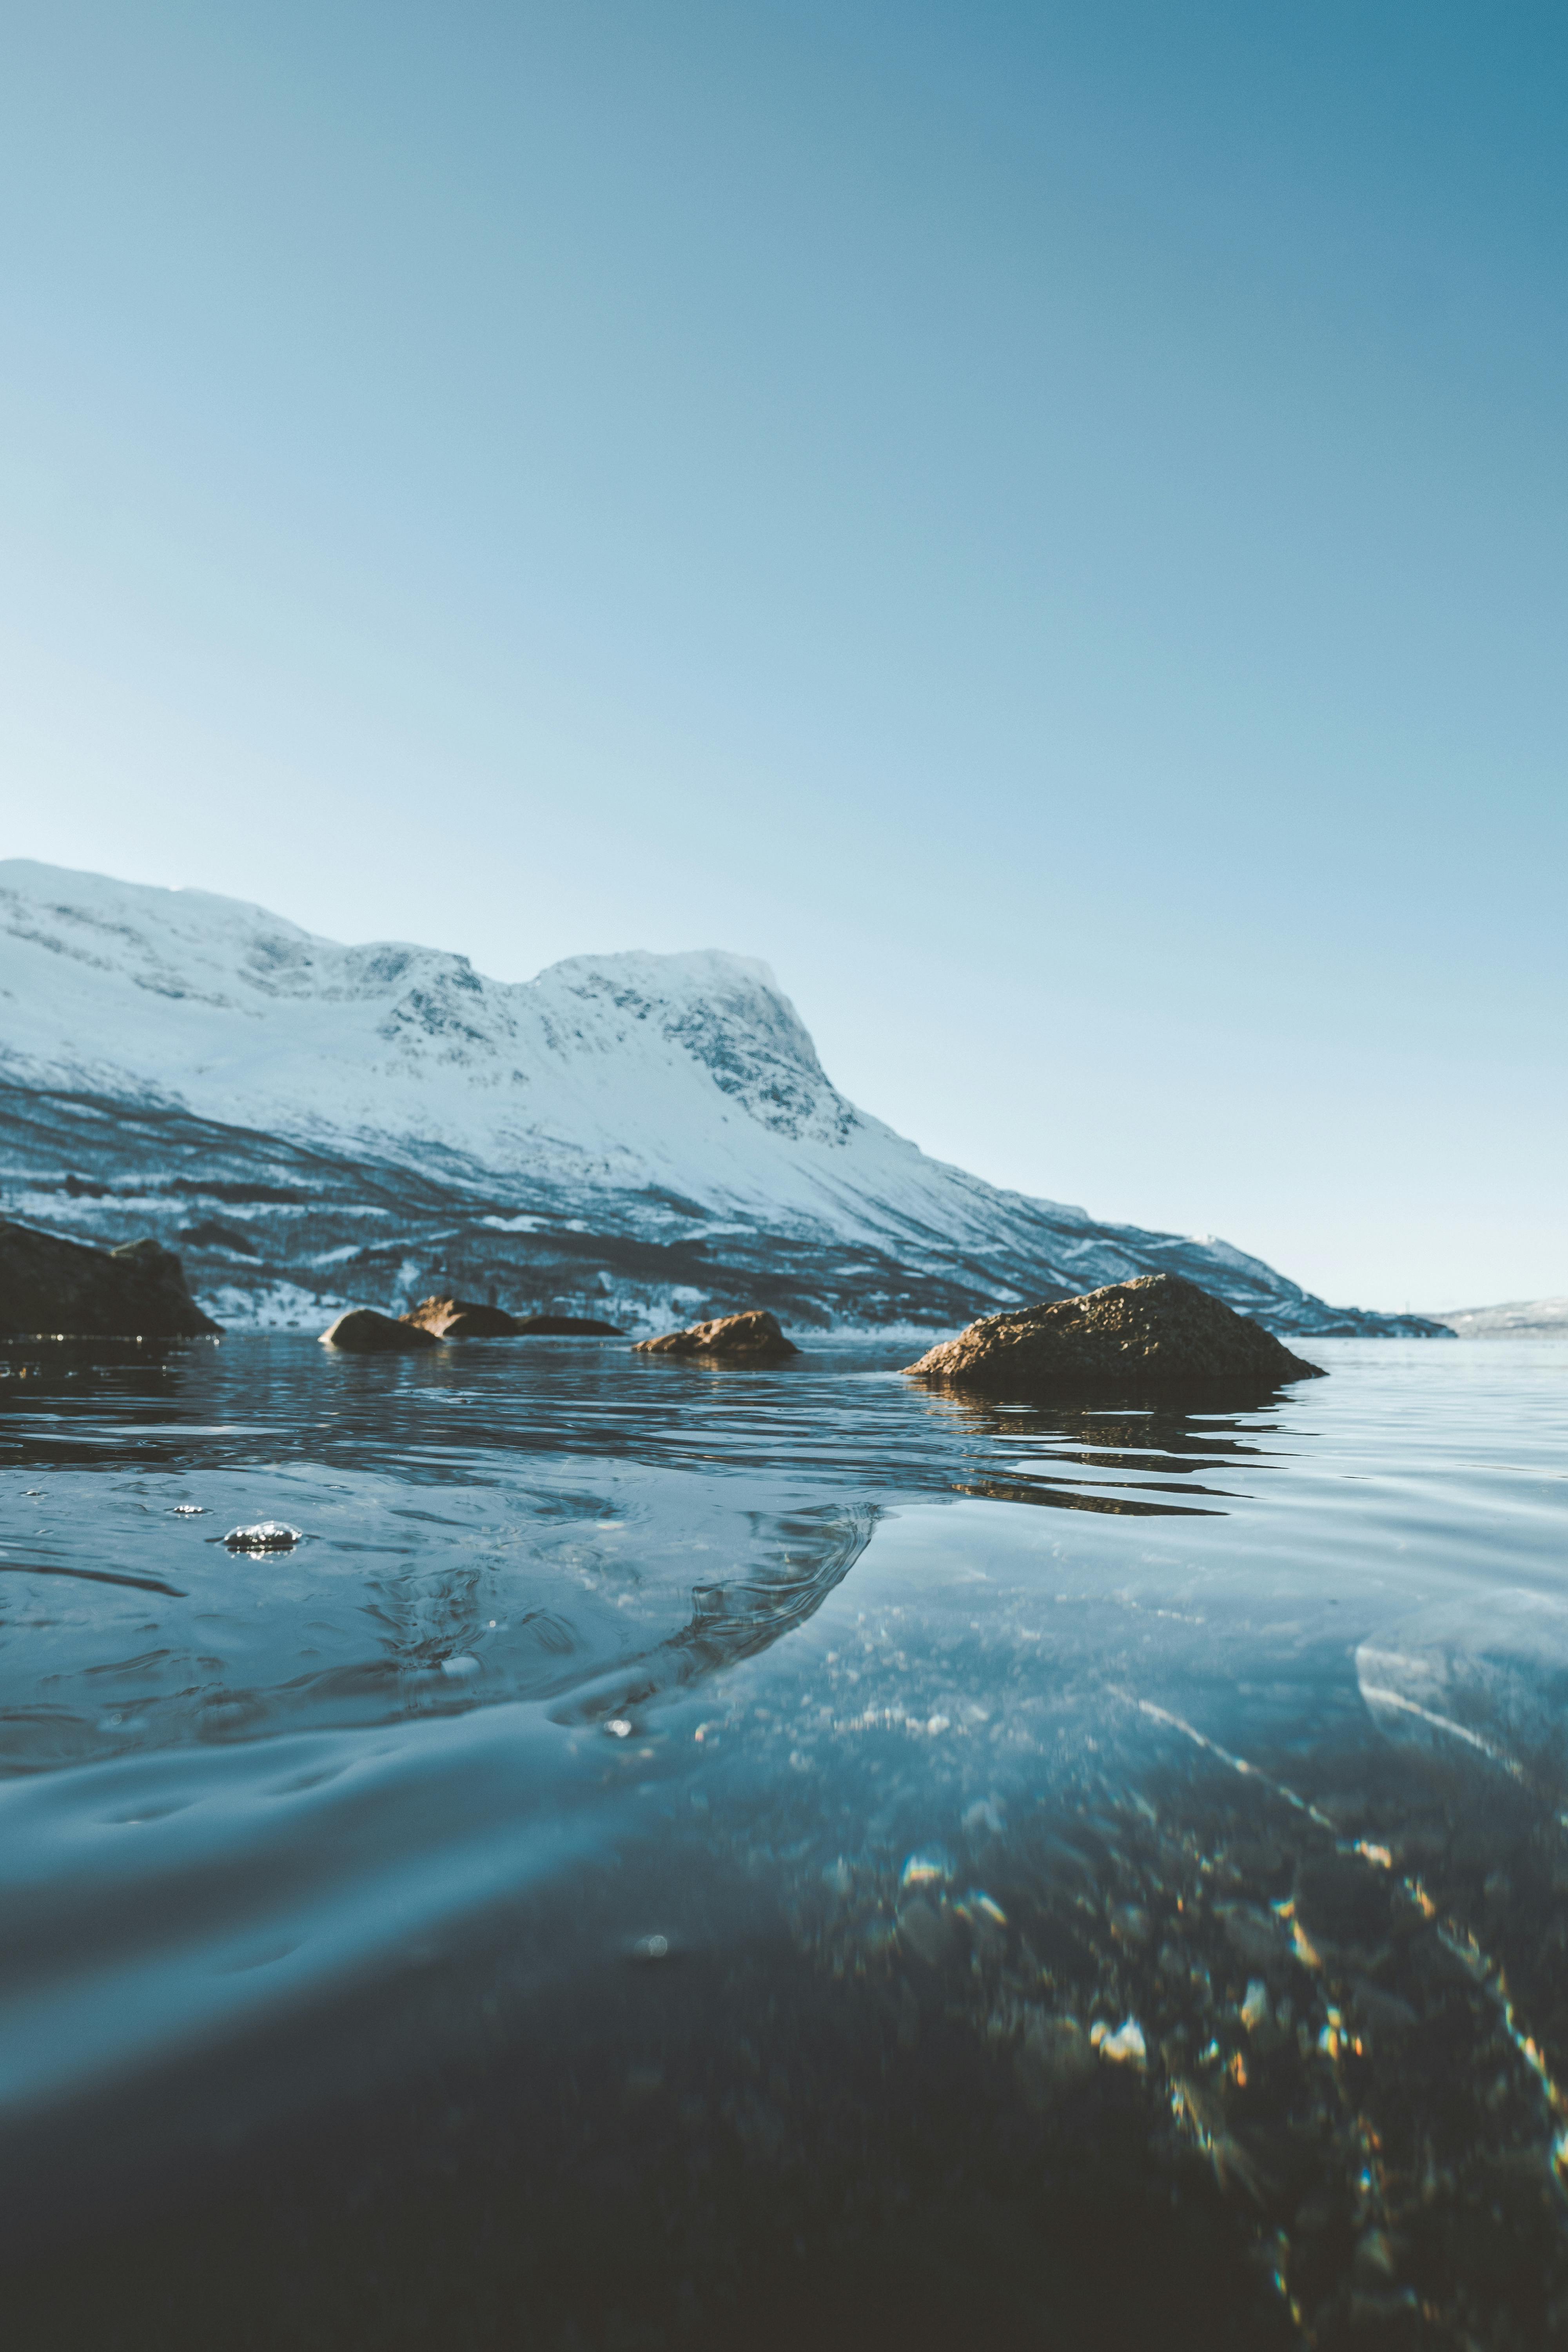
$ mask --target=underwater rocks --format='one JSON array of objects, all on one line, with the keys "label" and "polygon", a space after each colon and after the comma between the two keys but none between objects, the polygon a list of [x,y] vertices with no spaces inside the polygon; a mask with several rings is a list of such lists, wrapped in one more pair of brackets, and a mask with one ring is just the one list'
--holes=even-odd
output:
[{"label": "underwater rocks", "polygon": [[401,1318],[404,1323],[427,1331],[444,1340],[524,1336],[621,1336],[620,1327],[595,1319],[565,1316],[539,1315],[519,1318],[498,1307],[448,1297],[431,1297]]},{"label": "underwater rocks", "polygon": [[1163,1273],[1098,1289],[1079,1297],[981,1318],[905,1369],[913,1377],[936,1384],[996,1394],[1079,1402],[1261,1398],[1287,1381],[1322,1374],[1297,1357],[1270,1334],[1183,1277]]},{"label": "underwater rocks", "polygon": [[23,1336],[161,1338],[214,1335],[221,1329],[191,1298],[179,1255],[149,1238],[105,1250],[8,1221],[0,1221],[0,1332]]},{"label": "underwater rocks", "polygon": [[346,1351],[360,1352],[416,1351],[441,1344],[433,1332],[364,1307],[347,1310],[321,1337],[321,1344]]},{"label": "underwater rocks", "polygon": [[761,1364],[784,1361],[798,1352],[771,1312],[759,1310],[721,1318],[636,1343],[636,1350],[731,1363]]}]

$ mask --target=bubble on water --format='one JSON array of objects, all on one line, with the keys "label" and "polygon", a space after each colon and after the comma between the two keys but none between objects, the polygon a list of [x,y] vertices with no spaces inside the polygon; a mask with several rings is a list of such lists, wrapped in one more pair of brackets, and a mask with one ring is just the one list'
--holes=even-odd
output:
[{"label": "bubble on water", "polygon": [[653,1962],[661,1961],[669,1955],[669,1941],[663,1934],[652,1933],[637,1938],[632,1947],[633,1956],[639,1960]]},{"label": "bubble on water", "polygon": [[480,1661],[473,1655],[465,1654],[450,1657],[441,1662],[440,1670],[444,1675],[456,1679],[464,1679],[477,1675],[481,1671]]},{"label": "bubble on water", "polygon": [[229,1551],[256,1553],[283,1551],[292,1549],[301,1540],[301,1531],[282,1522],[268,1520],[232,1529],[223,1539]]},{"label": "bubble on water", "polygon": [[947,1881],[952,1875],[952,1860],[943,1849],[932,1848],[913,1853],[906,1859],[900,1876],[900,1885],[905,1888]]},{"label": "bubble on water", "polygon": [[633,1727],[630,1721],[623,1717],[608,1718],[605,1726],[606,1733],[615,1738],[622,1739],[628,1738],[632,1732]]}]

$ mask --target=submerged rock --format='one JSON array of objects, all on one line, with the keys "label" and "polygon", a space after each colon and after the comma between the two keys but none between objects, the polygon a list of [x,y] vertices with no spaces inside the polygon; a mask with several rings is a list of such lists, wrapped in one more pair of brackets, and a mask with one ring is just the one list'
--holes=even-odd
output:
[{"label": "submerged rock", "polygon": [[347,1309],[321,1337],[321,1343],[346,1351],[362,1352],[416,1351],[440,1344],[435,1333],[416,1324],[403,1321],[369,1307]]},{"label": "submerged rock", "polygon": [[1075,1297],[979,1319],[906,1369],[911,1376],[934,1383],[1016,1397],[1034,1396],[1075,1402],[1093,1401],[1240,1399],[1266,1394],[1288,1381],[1321,1375],[1258,1326],[1181,1276],[1154,1274]]},{"label": "submerged rock", "polygon": [[798,1352],[771,1312],[759,1310],[717,1318],[634,1344],[637,1350],[721,1361],[759,1364],[784,1360]]},{"label": "submerged rock", "polygon": [[401,1318],[404,1323],[426,1330],[445,1340],[522,1336],[621,1336],[620,1327],[590,1318],[541,1314],[520,1318],[497,1306],[462,1300],[449,1297],[431,1297]]},{"label": "submerged rock", "polygon": [[149,1238],[106,1250],[8,1221],[0,1221],[0,1331],[14,1336],[114,1337],[194,1337],[218,1333],[220,1328],[191,1298],[179,1255]]}]

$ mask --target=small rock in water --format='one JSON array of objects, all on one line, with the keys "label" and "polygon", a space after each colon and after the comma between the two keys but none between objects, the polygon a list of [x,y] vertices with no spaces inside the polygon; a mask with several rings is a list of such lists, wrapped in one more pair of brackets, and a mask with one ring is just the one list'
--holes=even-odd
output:
[{"label": "small rock in water", "polygon": [[594,1318],[542,1314],[518,1318],[500,1307],[447,1297],[430,1297],[401,1318],[405,1324],[425,1329],[442,1340],[524,1336],[622,1336],[620,1327]]},{"label": "small rock in water", "polygon": [[1239,2010],[1241,2021],[1250,2032],[1256,2032],[1271,2020],[1271,2011],[1267,1985],[1262,1979],[1253,1979],[1249,1982]]},{"label": "small rock in water", "polygon": [[955,1933],[950,1917],[918,1895],[906,1903],[899,1913],[897,1925],[900,1941],[930,1968],[941,1968],[954,1948]]},{"label": "small rock in water", "polygon": [[301,1531],[284,1523],[269,1520],[230,1530],[224,1539],[227,1549],[234,1552],[274,1552],[292,1549],[301,1538]]},{"label": "small rock in water", "polygon": [[368,1307],[347,1309],[321,1337],[321,1344],[348,1352],[391,1352],[426,1349],[441,1344],[434,1332],[414,1324],[406,1323]]},{"label": "small rock in water", "polygon": [[174,1507],[174,1516],[189,1517],[205,1515],[205,1507],[190,1504],[183,1504]]},{"label": "small rock in water", "polygon": [[1321,1375],[1260,1327],[1182,1276],[1162,1274],[1141,1276],[1055,1303],[1028,1307],[978,1319],[954,1339],[939,1344],[905,1370],[923,1381],[1013,1397],[1068,1398],[1075,1402],[1218,1398],[1260,1400],[1288,1381]]},{"label": "small rock in water", "polygon": [[798,1352],[770,1311],[759,1310],[716,1318],[633,1344],[635,1351],[756,1364],[773,1363],[788,1360]]},{"label": "small rock in water", "polygon": [[1090,2040],[1103,2058],[1118,2063],[1131,2063],[1142,2068],[1147,2059],[1146,2041],[1137,2020],[1129,2018],[1113,2034],[1100,2022],[1091,2028]]}]

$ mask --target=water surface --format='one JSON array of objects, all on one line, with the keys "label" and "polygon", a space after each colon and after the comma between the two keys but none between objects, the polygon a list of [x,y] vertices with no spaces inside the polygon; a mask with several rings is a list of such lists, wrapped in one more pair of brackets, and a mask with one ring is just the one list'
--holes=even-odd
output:
[{"label": "water surface", "polygon": [[[1558,2147],[1568,2119],[1568,1352],[1509,1344],[1320,1342],[1331,1375],[1246,1414],[1036,1411],[957,1403],[900,1379],[908,1344],[824,1344],[780,1371],[721,1373],[588,1342],[474,1343],[405,1360],[335,1360],[304,1340],[237,1338],[175,1349],[11,1347],[0,1389],[0,2185],[31,2343],[727,2343],[759,2310],[827,2341],[935,2324],[1016,2341],[1104,2342],[1121,2326],[1164,2342],[1542,2344],[1568,2316],[1568,2242]],[[223,1538],[261,1520],[300,1531],[288,1551],[231,1551]]]}]

